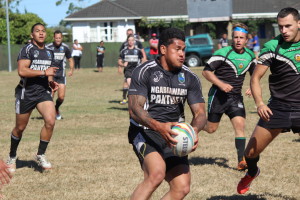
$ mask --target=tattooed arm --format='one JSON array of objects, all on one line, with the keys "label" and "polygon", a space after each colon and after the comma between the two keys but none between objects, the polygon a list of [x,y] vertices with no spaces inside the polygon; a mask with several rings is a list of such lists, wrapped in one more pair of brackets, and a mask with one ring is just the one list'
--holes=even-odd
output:
[{"label": "tattooed arm", "polygon": [[191,113],[192,111],[193,118],[191,122],[191,124],[195,131],[197,137],[194,144],[193,149],[193,151],[197,148],[198,144],[198,133],[204,128],[206,121],[205,103],[198,103],[190,105]]},{"label": "tattooed arm", "polygon": [[164,139],[165,139],[169,146],[173,146],[173,145],[178,142],[170,135],[178,135],[171,130],[171,126],[176,124],[176,122],[171,122],[163,123],[156,120],[151,117],[148,112],[144,110],[144,105],[146,101],[145,97],[141,95],[129,95],[128,98],[128,104],[130,117],[134,120],[140,124],[160,133]]}]

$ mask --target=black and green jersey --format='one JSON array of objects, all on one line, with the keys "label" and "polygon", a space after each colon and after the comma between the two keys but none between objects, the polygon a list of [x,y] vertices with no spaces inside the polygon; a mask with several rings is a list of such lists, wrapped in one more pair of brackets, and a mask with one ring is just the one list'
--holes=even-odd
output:
[{"label": "black and green jersey", "polygon": [[271,73],[269,77],[269,86],[272,98],[276,98],[283,101],[299,105],[300,101],[300,46],[300,42],[294,43],[288,42],[284,42],[280,35],[266,43],[260,54],[258,63],[266,66],[270,67]]},{"label": "black and green jersey", "polygon": [[228,93],[231,94],[241,94],[241,91],[247,70],[252,74],[256,64],[255,56],[253,52],[246,48],[244,52],[240,54],[235,52],[232,47],[233,46],[229,46],[218,50],[213,55],[208,61],[204,69],[204,70],[213,71],[216,76],[221,80],[226,83],[230,84],[234,89]]}]

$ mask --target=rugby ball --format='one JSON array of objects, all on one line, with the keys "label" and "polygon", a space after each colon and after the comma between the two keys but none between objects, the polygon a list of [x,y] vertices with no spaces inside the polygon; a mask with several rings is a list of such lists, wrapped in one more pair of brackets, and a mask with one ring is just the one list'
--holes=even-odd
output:
[{"label": "rugby ball", "polygon": [[194,130],[190,124],[183,122],[184,123],[179,123],[175,125],[172,127],[172,131],[178,134],[179,135],[173,135],[174,139],[175,139],[179,142],[175,145],[177,146],[172,147],[173,153],[177,156],[182,157],[188,155],[192,150],[193,145],[194,147],[194,143],[196,136]]}]

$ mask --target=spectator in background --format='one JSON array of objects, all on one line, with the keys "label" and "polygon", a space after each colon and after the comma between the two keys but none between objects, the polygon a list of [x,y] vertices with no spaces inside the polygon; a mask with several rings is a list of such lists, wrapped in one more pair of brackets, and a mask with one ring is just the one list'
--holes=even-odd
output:
[{"label": "spectator in background", "polygon": [[100,46],[97,46],[97,64],[98,72],[102,72],[103,70],[103,66],[104,56],[105,50],[104,43],[102,40],[100,43]]},{"label": "spectator in background", "polygon": [[246,47],[247,45],[247,48],[253,51],[253,38],[252,34],[249,33],[248,36],[248,41]]},{"label": "spectator in background", "polygon": [[259,39],[256,32],[253,32],[253,51],[256,57],[257,60],[260,52],[260,46]]},{"label": "spectator in background", "polygon": [[79,70],[80,68],[80,60],[82,55],[82,51],[83,49],[81,45],[79,44],[77,39],[74,40],[72,55],[73,58],[75,63],[75,69]]},{"label": "spectator in background", "polygon": [[158,56],[158,44],[159,40],[156,37],[156,33],[152,33],[151,37],[152,36],[153,37],[149,40],[150,52],[150,59],[156,59]]},{"label": "spectator in background", "polygon": [[227,47],[228,46],[228,42],[227,35],[226,33],[223,33],[222,36],[219,41],[218,45],[218,49],[220,49],[224,47]]}]

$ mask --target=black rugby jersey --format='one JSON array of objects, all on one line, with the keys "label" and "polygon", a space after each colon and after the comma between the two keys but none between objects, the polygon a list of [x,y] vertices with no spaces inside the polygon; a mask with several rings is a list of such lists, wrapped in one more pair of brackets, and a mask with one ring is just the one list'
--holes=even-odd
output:
[{"label": "black rugby jersey", "polygon": [[[259,57],[258,63],[270,67],[271,74],[269,76],[269,85],[271,96],[281,100],[287,102],[292,105],[294,102],[299,108],[300,98],[300,41],[296,43],[284,42],[280,34],[275,38],[264,44],[264,46]],[[276,51],[279,41],[281,41],[280,48]]]},{"label": "black rugby jersey", "polygon": [[256,65],[256,61],[254,53],[250,50],[246,48],[242,54],[237,53],[234,51],[232,46],[228,46],[223,48],[216,51],[213,55],[208,61],[204,69],[204,70],[213,71],[216,76],[221,80],[226,83],[230,84],[234,88],[227,94],[241,94],[242,87],[245,77],[247,70],[252,74]]},{"label": "black rugby jersey", "polygon": [[184,105],[186,101],[191,105],[197,103],[204,103],[200,81],[197,75],[192,72],[188,67],[184,66],[176,72],[170,72],[163,69],[158,60],[152,60],[144,63],[136,68],[133,72],[128,95],[141,95],[147,98],[144,108],[154,120],[162,122],[180,122],[185,120],[184,111]]},{"label": "black rugby jersey", "polygon": [[54,53],[54,62],[53,64],[60,68],[56,71],[56,75],[54,76],[62,76],[64,77],[66,73],[65,74],[66,63],[66,59],[70,59],[71,57],[71,52],[68,46],[64,43],[63,43],[59,46],[57,46],[53,43],[51,43],[47,45],[47,48],[50,48]]},{"label": "black rugby jersey", "polygon": [[103,55],[104,57],[104,53],[99,52],[98,50],[103,51],[105,50],[105,47],[103,46],[97,46],[97,55]]},{"label": "black rugby jersey", "polygon": [[[23,59],[26,60],[30,60],[31,62],[29,68],[33,70],[45,70],[49,68],[52,64],[54,59],[54,55],[52,50],[46,47],[46,45],[44,49],[39,49],[35,44],[31,43],[23,47],[20,52],[18,56],[18,61]],[[48,79],[48,77],[44,76],[37,76],[39,77],[34,77],[30,78],[22,77],[18,86],[24,88],[25,90],[33,95],[37,94],[42,91],[49,90]]]},{"label": "black rugby jersey", "polygon": [[126,70],[130,70],[131,71],[141,63],[141,59],[143,58],[143,55],[140,49],[136,48],[131,49],[125,48],[120,53],[120,60],[121,58],[124,62],[128,62],[128,66],[127,64]]}]

